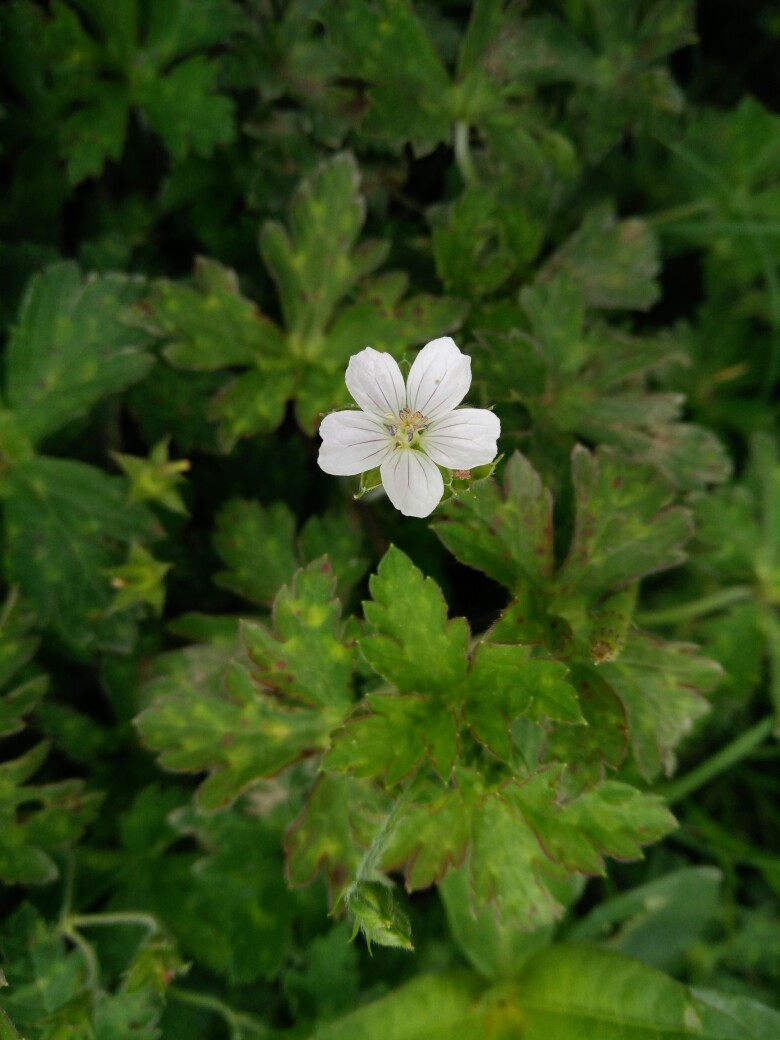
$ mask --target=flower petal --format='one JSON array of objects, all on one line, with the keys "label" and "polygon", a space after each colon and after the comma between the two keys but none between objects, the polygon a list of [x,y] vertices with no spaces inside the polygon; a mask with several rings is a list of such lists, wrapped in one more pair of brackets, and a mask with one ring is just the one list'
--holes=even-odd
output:
[{"label": "flower petal", "polygon": [[492,462],[497,453],[497,440],[500,434],[500,421],[494,413],[485,409],[464,408],[453,411],[432,423],[420,436],[420,442],[424,451],[435,463],[454,469],[469,469]]},{"label": "flower petal", "polygon": [[374,418],[360,411],[342,411],[329,414],[322,421],[319,432],[323,439],[318,458],[318,464],[323,471],[331,475],[357,475],[380,465],[395,444],[387,429]]},{"label": "flower petal", "polygon": [[430,419],[442,416],[457,406],[468,391],[471,381],[471,359],[462,353],[451,338],[443,337],[430,342],[420,351],[411,368],[407,382],[407,403],[412,412],[418,411]]},{"label": "flower petal", "polygon": [[404,516],[425,517],[432,512],[441,499],[444,488],[442,476],[436,465],[420,451],[400,448],[381,464],[381,476],[383,485],[391,502]]},{"label": "flower petal", "polygon": [[388,353],[380,352],[368,347],[350,358],[345,377],[347,388],[358,405],[366,412],[380,418],[390,415],[397,417],[400,411],[405,406],[406,393],[403,376],[395,359]]}]

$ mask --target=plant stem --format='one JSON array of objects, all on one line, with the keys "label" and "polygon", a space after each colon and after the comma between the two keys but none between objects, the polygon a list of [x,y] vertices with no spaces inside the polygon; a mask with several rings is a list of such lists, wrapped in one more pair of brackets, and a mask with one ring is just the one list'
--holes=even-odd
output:
[{"label": "plant stem", "polygon": [[84,914],[72,915],[68,917],[67,922],[72,928],[86,928],[98,926],[134,925],[144,927],[151,936],[160,930],[158,922],[152,915],[139,912],[114,912],[112,913]]},{"label": "plant stem", "polygon": [[636,618],[637,623],[641,625],[670,624],[680,621],[688,620],[721,610],[735,603],[744,601],[753,597],[755,591],[748,585],[739,585],[723,589],[697,600],[687,603],[650,611],[641,612]]},{"label": "plant stem", "polygon": [[360,881],[370,880],[375,871],[395,826],[411,800],[413,781],[410,781],[393,806],[365,853],[358,867],[352,888]]},{"label": "plant stem", "polygon": [[743,760],[756,748],[765,741],[772,732],[775,719],[771,716],[767,716],[691,771],[666,786],[660,792],[669,804],[673,804],[684,799],[722,773],[727,771]]},{"label": "plant stem", "polygon": [[474,166],[470,148],[470,127],[468,123],[459,120],[454,127],[454,152],[456,161],[466,187],[474,187],[478,182],[478,177]]},{"label": "plant stem", "polygon": [[250,1035],[264,1037],[269,1035],[269,1028],[252,1017],[235,1011],[219,999],[210,995],[201,994],[174,986],[169,986],[167,993],[182,1003],[212,1011],[221,1017],[227,1023],[231,1036],[231,1040],[242,1040],[243,1036]]}]

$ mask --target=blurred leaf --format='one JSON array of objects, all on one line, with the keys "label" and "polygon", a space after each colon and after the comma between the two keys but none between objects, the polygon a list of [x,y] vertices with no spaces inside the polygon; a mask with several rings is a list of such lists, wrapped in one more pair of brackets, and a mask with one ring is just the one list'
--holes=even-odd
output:
[{"label": "blurred leaf", "polygon": [[663,771],[668,776],[674,771],[676,760],[674,749],[681,739],[690,732],[695,721],[710,709],[701,694],[712,689],[720,680],[722,668],[714,661],[697,656],[697,646],[681,643],[667,643],[646,633],[632,631],[618,659],[600,666],[600,674],[612,687],[624,704],[629,724],[629,738],[638,769],[648,781],[656,777]]},{"label": "blurred leaf", "polygon": [[586,216],[581,227],[548,261],[537,277],[542,284],[563,269],[582,290],[585,303],[590,307],[608,309],[647,309],[657,300],[659,293],[657,282],[659,267],[656,239],[646,223],[637,217],[618,222],[609,208],[594,209]]},{"label": "blurred leaf", "polygon": [[606,900],[591,911],[568,932],[567,939],[578,942],[590,941],[635,958],[662,970],[677,971],[686,952],[702,933],[717,911],[722,877],[721,872],[711,867],[692,867],[680,869]]},{"label": "blurred leaf", "polygon": [[8,346],[6,365],[6,401],[16,414],[17,424],[34,441],[39,441],[86,412],[103,397],[119,391],[144,377],[154,360],[144,349],[150,343],[146,334],[132,328],[124,320],[143,292],[142,281],[118,275],[92,276],[83,281],[76,264],[65,262],[51,266],[31,280]]},{"label": "blurred leaf", "polygon": [[290,233],[278,223],[269,222],[264,225],[261,238],[263,256],[277,284],[293,357],[310,359],[319,357],[327,347],[322,335],[337,305],[357,282],[381,263],[387,253],[384,244],[366,242],[355,248],[365,215],[365,205],[359,193],[359,173],[353,157],[346,153],[321,164],[311,176],[300,184],[290,205]]},{"label": "blurred leaf", "polygon": [[287,506],[279,501],[266,508],[258,502],[232,498],[218,513],[216,519],[215,547],[223,560],[231,569],[219,572],[214,578],[218,584],[251,601],[265,605],[270,604],[280,587],[291,579],[297,567],[297,561],[294,544],[295,518]]},{"label": "blurred leaf", "polygon": [[650,469],[624,466],[606,448],[593,454],[578,446],[572,455],[572,471],[577,502],[575,531],[567,558],[558,577],[558,596],[563,600],[582,595],[588,603],[607,592],[644,576],[680,563],[686,558],[681,547],[690,537],[692,526],[690,514],[686,509],[672,506],[673,491],[664,480]]},{"label": "blurred leaf", "polygon": [[417,14],[408,0],[373,0],[369,4],[358,0],[348,0],[337,7],[326,7],[323,12],[329,39],[342,55],[344,73],[358,78],[369,84],[369,103],[364,128],[366,133],[377,136],[395,147],[407,139],[421,152],[430,151],[436,143],[449,137],[450,122],[446,108],[449,77]]},{"label": "blurred leaf", "polygon": [[66,643],[79,648],[125,649],[134,641],[135,625],[133,618],[112,613],[113,592],[106,571],[124,559],[126,546],[135,540],[146,541],[152,536],[152,518],[143,506],[127,504],[123,479],[110,477],[93,467],[71,460],[38,457],[8,472],[3,489],[5,520],[5,556],[9,572],[36,610],[42,624],[53,629]]},{"label": "blurred leaf", "polygon": [[164,356],[174,367],[203,371],[210,371],[234,365],[266,365],[280,357],[283,350],[283,340],[279,329],[267,318],[262,315],[253,302],[241,295],[237,274],[214,261],[201,257],[195,262],[194,287],[181,283],[159,280],[152,283],[151,293],[139,312],[138,321],[153,334],[171,341],[164,349]]},{"label": "blurred leaf", "polygon": [[59,846],[78,839],[94,815],[103,796],[97,792],[85,792],[83,780],[64,780],[37,786],[24,786],[26,781],[38,771],[49,750],[49,742],[41,742],[17,758],[0,764],[0,823],[4,837],[0,846],[0,876],[6,884],[31,883],[39,884],[54,880],[58,875],[58,869],[48,852]]}]

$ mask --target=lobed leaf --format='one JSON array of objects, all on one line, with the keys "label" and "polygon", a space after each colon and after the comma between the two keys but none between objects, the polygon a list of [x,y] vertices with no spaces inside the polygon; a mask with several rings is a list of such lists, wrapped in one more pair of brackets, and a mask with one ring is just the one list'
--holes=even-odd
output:
[{"label": "lobed leaf", "polygon": [[83,279],[77,266],[70,261],[53,265],[31,279],[21,305],[18,321],[9,340],[6,362],[6,401],[20,430],[36,443],[78,417],[85,414],[103,397],[122,390],[146,376],[154,361],[146,349],[150,338],[143,332],[130,326],[126,319],[144,291],[141,279],[118,275],[93,276]]}]

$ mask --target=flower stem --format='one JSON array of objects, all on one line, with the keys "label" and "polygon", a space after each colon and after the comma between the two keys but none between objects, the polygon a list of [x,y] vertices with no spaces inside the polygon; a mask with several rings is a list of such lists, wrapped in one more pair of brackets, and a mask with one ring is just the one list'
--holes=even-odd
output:
[{"label": "flower stem", "polygon": [[691,771],[666,786],[660,792],[669,804],[673,804],[684,799],[722,773],[734,767],[766,740],[773,730],[774,720],[773,716],[767,716]]},{"label": "flower stem", "polygon": [[735,603],[751,599],[755,591],[748,585],[739,585],[723,589],[697,600],[688,603],[655,610],[641,612],[636,618],[637,624],[644,625],[669,624],[692,619],[721,610]]}]

